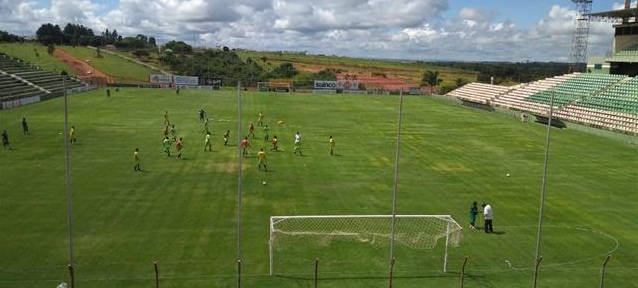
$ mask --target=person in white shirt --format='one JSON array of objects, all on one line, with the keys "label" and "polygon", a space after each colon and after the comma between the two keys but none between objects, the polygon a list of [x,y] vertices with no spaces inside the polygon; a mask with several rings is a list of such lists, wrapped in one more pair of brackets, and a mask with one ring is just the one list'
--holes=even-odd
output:
[{"label": "person in white shirt", "polygon": [[484,218],[484,231],[487,233],[492,233],[493,231],[493,213],[491,205],[487,203],[482,203]]},{"label": "person in white shirt", "polygon": [[295,136],[294,149],[294,154],[297,154],[298,151],[299,155],[303,156],[300,148],[301,144],[301,137],[299,133],[300,132],[296,132]]}]

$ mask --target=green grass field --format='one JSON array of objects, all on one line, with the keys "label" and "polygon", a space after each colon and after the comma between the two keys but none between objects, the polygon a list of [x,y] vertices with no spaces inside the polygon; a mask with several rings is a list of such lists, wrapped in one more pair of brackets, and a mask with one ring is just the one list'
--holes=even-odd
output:
[{"label": "green grass field", "polygon": [[[154,287],[153,261],[158,262],[161,287],[236,287],[238,206],[237,91],[182,91],[178,97],[173,91],[130,88],[121,90],[108,100],[103,89],[69,97],[69,122],[76,127],[78,142],[71,147],[71,184],[76,287]],[[336,242],[316,248],[302,243],[278,253],[277,277],[269,277],[268,228],[270,215],[391,214],[398,105],[397,96],[313,95],[244,93],[243,97],[243,131],[261,110],[280,141],[281,152],[268,152],[269,172],[257,171],[256,150],[265,146],[258,128],[250,156],[242,160],[242,224],[243,246],[242,287],[312,287],[313,259],[319,258],[320,287],[388,287],[388,247],[373,247],[364,243]],[[405,97],[399,167],[397,214],[451,214],[465,228],[460,246],[450,249],[449,273],[441,273],[443,244],[431,250],[409,250],[397,246],[394,287],[459,287],[462,259],[469,257],[465,287],[530,287],[532,283],[536,229],[541,188],[546,128],[535,123],[522,123],[510,116],[453,105],[429,97]],[[607,287],[637,287],[638,252],[637,217],[638,148],[635,143],[567,129],[553,129],[550,150],[539,287],[597,287],[600,266],[607,254],[612,254],[605,279]],[[8,131],[13,150],[0,150],[0,287],[52,287],[68,279],[69,248],[65,191],[64,116],[63,98],[0,112],[0,128]],[[468,230],[467,215],[471,201],[490,202],[494,209],[496,234]],[[184,161],[164,156],[161,147],[164,111],[168,111],[178,133],[185,140]],[[196,111],[202,106],[213,119],[213,152],[203,152],[204,138]],[[293,133],[298,130],[302,133],[304,157],[292,155]],[[140,147],[143,172],[133,172],[133,151]],[[328,135],[335,136],[337,157],[328,155]],[[222,131],[230,129],[233,146],[223,147]],[[22,136],[20,122],[26,116],[32,135]],[[284,126],[275,125],[276,120],[285,120]]]}]

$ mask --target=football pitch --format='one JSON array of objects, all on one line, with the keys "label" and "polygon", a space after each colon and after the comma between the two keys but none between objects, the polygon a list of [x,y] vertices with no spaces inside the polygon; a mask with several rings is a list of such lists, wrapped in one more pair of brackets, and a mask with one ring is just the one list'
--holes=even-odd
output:
[{"label": "football pitch", "polygon": [[[181,91],[180,96],[169,90],[125,88],[115,93],[111,87],[111,98],[107,98],[103,89],[68,97],[69,123],[76,127],[77,141],[70,150],[70,185],[76,287],[155,287],[153,261],[158,263],[160,287],[237,287],[238,234],[238,91]],[[262,128],[257,126],[248,157],[241,157],[242,287],[313,287],[314,260],[319,259],[319,287],[388,287],[389,247],[361,243],[333,241],[316,246],[298,241],[276,253],[276,276],[269,276],[269,217],[275,215],[328,215],[391,214],[398,112],[398,96],[334,95],[241,92],[243,136],[250,122],[257,123],[260,110],[272,136],[278,135],[280,152],[269,151],[270,143],[264,141]],[[413,250],[397,246],[393,287],[459,287],[461,266],[467,256],[465,287],[531,287],[547,127],[536,123],[523,123],[508,115],[463,107],[432,98],[411,96],[404,97],[396,208],[396,214],[451,214],[464,229],[460,245],[449,249],[448,273],[442,272],[444,242],[429,250]],[[637,287],[638,261],[638,146],[632,137],[608,137],[567,129],[552,129],[538,287],[598,287],[601,264],[607,255],[613,255],[606,268],[605,285],[611,287]],[[7,129],[12,150],[0,150],[0,287],[52,287],[69,280],[67,267],[70,256],[65,171],[64,98],[60,98],[0,112],[0,129]],[[494,234],[468,230],[468,212],[472,201],[489,202],[494,210]],[[176,136],[184,138],[183,160],[165,156],[162,149],[165,110],[176,129]],[[203,123],[197,118],[200,107],[212,118],[212,152],[204,151]],[[258,171],[256,153],[262,146],[267,154],[269,172]],[[295,131],[301,133],[303,157],[292,153]],[[139,148],[142,172],[133,170],[133,149]],[[22,135],[21,118],[28,119],[30,135]],[[328,136],[336,140],[335,155],[329,155]],[[223,146],[222,133],[230,129],[230,146]]]}]

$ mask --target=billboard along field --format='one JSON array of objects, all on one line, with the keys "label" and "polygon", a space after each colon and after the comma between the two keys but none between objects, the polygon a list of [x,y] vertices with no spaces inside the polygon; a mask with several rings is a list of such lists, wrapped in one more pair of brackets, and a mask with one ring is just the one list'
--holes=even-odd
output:
[{"label": "billboard along field", "polygon": [[[384,287],[388,285],[389,247],[369,241],[296,241],[276,251],[276,276],[269,276],[269,216],[278,215],[392,214],[398,110],[397,96],[312,95],[257,93],[242,93],[242,122],[238,123],[238,93],[234,91],[174,91],[130,88],[111,93],[110,99],[102,89],[68,98],[69,124],[75,127],[76,143],[70,145],[70,189],[65,189],[64,98],[60,98],[0,112],[0,129],[8,132],[11,149],[0,149],[0,287],[52,287],[69,280],[67,266],[73,257],[76,287],[152,287],[155,283],[153,263],[157,261],[160,287],[233,287],[237,285],[237,259],[242,258],[241,285],[247,287],[312,287],[315,258],[319,260],[319,287]],[[396,214],[451,214],[464,228],[460,245],[449,249],[448,273],[442,273],[444,242],[429,250],[413,250],[397,245],[394,272],[396,287],[459,287],[462,262],[467,256],[465,287],[530,287],[532,280],[546,134],[545,126],[521,122],[508,116],[445,103],[435,99],[415,96],[404,98],[396,205]],[[633,143],[565,129],[552,129],[539,278],[539,287],[588,287],[599,284],[599,267],[607,255],[614,255],[606,268],[605,284],[611,287],[634,287],[638,256],[637,215],[638,147]],[[494,234],[469,230],[468,214],[471,201],[489,202],[494,210]],[[264,141],[264,128],[257,125],[247,157],[238,157],[238,143],[252,121],[256,125],[260,111],[270,129],[269,136],[279,138],[279,151],[270,151],[271,143]],[[175,158],[174,142],[169,157],[163,150],[165,112],[177,138],[183,138],[182,161]],[[204,151],[205,125],[197,115],[200,108],[207,111],[213,151]],[[269,172],[258,171],[256,153],[265,148]],[[294,133],[300,131],[302,156],[293,153]],[[134,149],[139,148],[141,172],[134,171]],[[335,155],[329,155],[328,136],[335,138]],[[29,123],[29,135],[23,135],[21,124],[23,116]],[[72,233],[68,224],[68,202],[72,203]],[[231,130],[228,146],[224,146],[223,131]],[[241,222],[239,215],[238,179],[241,183]]]}]

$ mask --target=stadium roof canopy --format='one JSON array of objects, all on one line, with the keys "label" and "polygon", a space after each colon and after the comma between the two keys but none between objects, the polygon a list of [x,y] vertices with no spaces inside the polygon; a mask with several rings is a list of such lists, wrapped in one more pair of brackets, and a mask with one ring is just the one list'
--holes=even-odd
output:
[{"label": "stadium roof canopy", "polygon": [[631,18],[632,17],[636,17],[638,9],[638,8],[631,8],[627,9],[619,10],[606,11],[602,12],[592,13],[589,15],[595,18],[621,19]]}]

